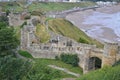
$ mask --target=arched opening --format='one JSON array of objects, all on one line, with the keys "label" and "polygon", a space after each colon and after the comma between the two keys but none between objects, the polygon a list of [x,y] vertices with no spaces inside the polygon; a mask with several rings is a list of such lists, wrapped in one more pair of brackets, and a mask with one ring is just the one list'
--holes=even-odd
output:
[{"label": "arched opening", "polygon": [[90,59],[89,57],[89,61],[88,68],[90,70],[95,70],[101,68],[102,60],[97,57],[91,57]]}]

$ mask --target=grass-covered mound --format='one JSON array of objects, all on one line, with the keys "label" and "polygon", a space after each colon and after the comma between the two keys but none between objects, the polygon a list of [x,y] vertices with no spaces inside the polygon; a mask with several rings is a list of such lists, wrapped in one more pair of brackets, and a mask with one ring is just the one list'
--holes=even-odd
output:
[{"label": "grass-covered mound", "polygon": [[19,50],[18,53],[22,56],[28,58],[33,58],[33,57],[29,52],[21,50]]},{"label": "grass-covered mound", "polygon": [[39,38],[40,42],[44,43],[48,41],[50,38],[50,36],[47,29],[45,25],[42,25],[40,24],[36,26],[36,32],[35,33],[38,38]]},{"label": "grass-covered mound", "polygon": [[84,75],[77,79],[78,80],[120,80],[120,65],[119,65],[115,67],[106,67],[102,69],[94,71]]},{"label": "grass-covered mound", "polygon": [[93,2],[87,2],[73,3],[66,3],[68,2],[64,3],[56,2],[57,3],[53,2],[41,2],[37,3],[39,2],[35,2],[29,6],[29,11],[37,10],[48,11],[60,11],[73,8],[74,7],[84,7],[93,6],[96,4]]},{"label": "grass-covered mound", "polygon": [[37,58],[39,59],[33,59],[33,65],[32,69],[28,75],[27,79],[25,80],[61,80],[63,78],[69,78],[67,77],[71,78],[75,78],[75,76],[71,75],[59,70],[54,69],[49,67],[48,65],[55,65],[59,67],[66,68],[71,71],[78,73],[80,73],[81,75],[82,71],[79,67],[73,67],[70,65],[64,63],[60,61],[53,60],[49,59],[43,59]]},{"label": "grass-covered mound", "polygon": [[68,69],[70,71],[75,73],[82,74],[82,69],[79,67],[73,67],[72,65],[68,64],[65,63],[59,60],[51,59],[43,59],[37,58],[39,59],[34,59],[34,61],[38,64],[42,63],[42,64],[47,66],[48,65],[55,65],[59,67]]},{"label": "grass-covered mound", "polygon": [[49,22],[49,29],[56,33],[61,34],[61,35],[69,37],[77,41],[78,42],[86,43],[91,44],[95,44],[100,47],[102,47],[102,43],[101,45],[98,41],[92,39],[85,34],[85,33],[75,26],[70,22],[64,19],[50,19]]}]

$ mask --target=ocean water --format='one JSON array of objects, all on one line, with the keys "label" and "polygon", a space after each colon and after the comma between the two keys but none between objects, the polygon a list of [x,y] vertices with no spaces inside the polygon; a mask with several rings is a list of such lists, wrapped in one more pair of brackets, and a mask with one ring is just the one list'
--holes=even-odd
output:
[{"label": "ocean water", "polygon": [[[97,24],[102,25],[102,26],[98,26],[99,28],[97,28],[96,25],[94,29],[91,29],[91,31],[88,31],[90,32],[86,34],[92,35],[96,36],[91,32],[95,31],[98,31],[99,35],[102,31],[100,28],[102,28],[104,26],[105,27],[110,28],[114,31],[116,35],[120,37],[120,12],[111,14],[96,12],[94,12],[92,16],[91,14],[91,16],[87,17],[83,23],[84,24]],[[116,40],[120,41],[120,38],[119,38]]]}]

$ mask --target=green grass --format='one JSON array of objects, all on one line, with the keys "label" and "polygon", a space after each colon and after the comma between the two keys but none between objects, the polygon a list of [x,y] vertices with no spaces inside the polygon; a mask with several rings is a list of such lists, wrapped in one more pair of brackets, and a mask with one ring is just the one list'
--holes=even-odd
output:
[{"label": "green grass", "polygon": [[47,66],[48,65],[55,65],[59,67],[68,69],[70,71],[75,73],[82,74],[82,69],[79,67],[73,67],[72,65],[68,64],[65,63],[59,60],[49,59],[43,59],[37,58],[39,59],[35,59],[33,60],[37,63],[42,63],[42,64]]},{"label": "green grass", "polygon": [[120,80],[120,65],[119,65],[115,67],[106,67],[102,69],[94,71],[84,75],[77,79],[78,80]]},{"label": "green grass", "polygon": [[50,38],[50,36],[46,28],[46,26],[39,24],[38,26],[37,24],[35,35],[36,33],[36,35],[40,40],[41,43],[43,43],[47,42]]},{"label": "green grass", "polygon": [[68,2],[64,3],[56,2],[57,3],[51,2],[38,2],[40,3],[35,2],[34,3],[30,5],[28,9],[29,9],[29,11],[39,10],[47,12],[48,11],[60,11],[73,8],[74,7],[84,7],[93,6],[96,4],[92,2],[88,2],[74,3],[66,3]]},{"label": "green grass", "polygon": [[17,39],[20,40],[21,34],[21,29],[19,25],[18,27],[14,27],[14,28],[16,35]]},{"label": "green grass", "polygon": [[[60,3],[56,2],[57,3],[51,2],[36,2],[32,3],[27,9],[31,12],[34,11],[38,10],[37,11],[39,10],[40,11],[48,12],[46,11],[60,11],[73,8],[74,7],[84,7],[93,6],[96,4],[93,2],[88,2],[74,3],[66,3],[68,2],[64,3]],[[14,12],[20,12],[24,10],[24,8],[25,2],[8,2],[10,3],[6,2],[0,2],[0,6],[4,9],[2,10],[10,10],[11,12],[11,9],[14,9]]]},{"label": "green grass", "polygon": [[[35,10],[44,12],[53,11],[60,11],[73,8],[74,7],[84,7],[93,6],[96,4],[93,2],[88,1],[86,2],[74,3],[70,3],[64,2],[66,3],[55,2],[57,3],[53,2],[35,2],[30,5],[27,9],[28,9],[28,11],[32,12],[33,11],[37,11]],[[7,11],[5,10],[10,10],[10,12],[13,8],[14,9],[13,12],[20,12],[24,10],[24,6],[27,4],[24,2],[0,2],[0,6],[4,9],[3,10]]]},{"label": "green grass", "polygon": [[53,19],[49,20],[49,29],[56,33],[61,34],[61,35],[69,37],[79,42],[80,39],[84,40],[85,42],[91,44],[95,44],[100,47],[103,47],[103,45],[99,42],[95,40],[94,40],[89,37],[82,31],[78,28],[68,21],[64,19]]},{"label": "green grass", "polygon": [[19,50],[18,53],[22,56],[28,58],[33,58],[31,54],[29,52],[21,50]]},{"label": "green grass", "polygon": [[[32,74],[34,76],[35,74],[37,78],[37,75],[42,75],[44,77],[45,76],[49,78],[50,77],[53,79],[42,79],[45,80],[61,80],[63,78],[76,78],[76,76],[71,75],[59,70],[55,69],[49,67],[48,65],[52,64],[56,65],[57,63],[57,66],[60,65],[58,66],[63,65],[63,67],[66,67],[66,65],[69,71],[69,67],[70,66],[72,65],[69,65],[68,65],[60,61],[53,60],[49,59],[43,59],[37,58],[39,59],[33,59],[33,63],[34,62]],[[80,68],[78,69],[76,68],[74,69],[81,70]],[[40,79],[36,79],[34,80],[38,80]],[[70,67],[70,68],[74,68],[72,67]],[[55,79],[52,78],[53,76],[54,78]]]},{"label": "green grass", "polygon": [[23,11],[23,7],[19,7],[21,6],[15,2],[0,2],[0,8],[1,6],[3,11],[10,10],[10,11],[13,10],[12,12],[19,12]]}]

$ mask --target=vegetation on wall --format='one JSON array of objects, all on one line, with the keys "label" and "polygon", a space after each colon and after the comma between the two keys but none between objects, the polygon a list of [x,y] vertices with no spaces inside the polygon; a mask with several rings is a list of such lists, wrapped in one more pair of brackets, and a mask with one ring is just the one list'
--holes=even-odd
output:
[{"label": "vegetation on wall", "polygon": [[50,38],[50,34],[49,34],[47,29],[45,25],[39,24],[38,24],[36,28],[36,34],[35,32],[36,35],[39,39],[41,43],[43,43],[47,42]]},{"label": "vegetation on wall", "polygon": [[100,47],[103,47],[103,45],[99,42],[95,40],[92,39],[85,34],[85,33],[75,26],[70,22],[64,19],[58,18],[60,19],[50,19],[49,22],[49,29],[56,33],[57,33],[70,38],[76,40],[78,42],[90,44],[95,44]]},{"label": "vegetation on wall", "polygon": [[82,38],[79,38],[79,42],[84,43],[88,43],[86,44],[90,43],[86,40]]}]

